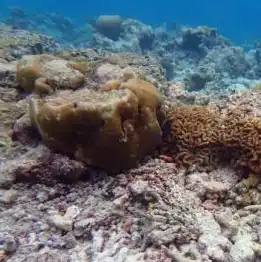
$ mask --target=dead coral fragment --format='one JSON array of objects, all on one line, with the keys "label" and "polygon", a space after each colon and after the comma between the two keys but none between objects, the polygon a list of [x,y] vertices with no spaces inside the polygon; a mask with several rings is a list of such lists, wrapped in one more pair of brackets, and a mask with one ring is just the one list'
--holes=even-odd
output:
[{"label": "dead coral fragment", "polygon": [[[160,105],[160,100],[152,95],[154,91],[144,88],[142,96],[138,96],[128,88],[124,88],[119,90],[113,90],[106,92],[96,92],[88,90],[78,90],[74,92],[68,91],[61,91],[56,94],[44,99],[33,98],[30,103],[30,114],[32,121],[37,128],[45,143],[51,147],[65,153],[73,155],[77,159],[81,160],[87,164],[105,169],[111,172],[117,172],[123,169],[134,167],[140,159],[144,157],[154,149],[160,142],[161,136],[161,132],[157,117],[156,110]],[[145,95],[151,101],[145,99]]]}]

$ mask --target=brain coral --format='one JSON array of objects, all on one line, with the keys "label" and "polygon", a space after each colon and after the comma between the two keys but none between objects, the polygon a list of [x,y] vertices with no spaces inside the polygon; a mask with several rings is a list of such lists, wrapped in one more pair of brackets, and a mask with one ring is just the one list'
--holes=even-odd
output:
[{"label": "brain coral", "polygon": [[220,161],[225,161],[232,164],[236,167],[241,167],[246,168],[255,173],[261,173],[261,119],[256,117],[242,117],[241,113],[237,111],[231,112],[226,115],[221,115],[211,111],[205,107],[183,107],[175,108],[169,112],[167,117],[163,125],[163,139],[165,143],[167,151],[173,155],[177,163],[185,167],[189,168],[195,165],[200,169],[207,170],[211,169],[217,165]]},{"label": "brain coral", "polygon": [[178,108],[175,108],[170,111],[163,125],[163,130],[165,143],[167,143],[167,147],[171,149],[171,152],[174,156],[177,163],[186,167],[189,168],[195,165],[199,168],[207,169],[215,166],[217,159],[216,155],[219,150],[219,138],[218,133],[219,119],[215,113],[204,107],[182,107]]},{"label": "brain coral", "polygon": [[226,148],[230,150],[230,155],[233,156],[233,161],[235,166],[244,167],[249,168],[252,172],[257,173],[261,173],[261,119],[253,117],[249,118],[243,118],[237,114],[231,114],[223,120],[222,128],[220,134],[220,141]]},{"label": "brain coral", "polygon": [[121,85],[118,89],[96,92],[85,89],[73,91],[60,91],[52,95],[42,99],[35,97],[31,99],[29,112],[33,123],[37,128],[45,143],[55,149],[73,156],[77,159],[81,160],[87,164],[101,168],[111,172],[116,172],[136,166],[137,162],[153,150],[161,142],[161,131],[157,116],[157,111],[160,110],[161,100],[154,86],[143,81],[139,80],[129,80],[128,82]]}]

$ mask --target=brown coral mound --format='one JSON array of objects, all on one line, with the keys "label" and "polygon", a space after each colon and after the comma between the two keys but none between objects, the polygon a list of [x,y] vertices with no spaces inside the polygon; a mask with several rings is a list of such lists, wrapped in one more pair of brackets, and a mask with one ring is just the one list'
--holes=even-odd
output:
[{"label": "brown coral mound", "polygon": [[157,120],[161,123],[165,117],[165,114],[162,107],[162,98],[159,93],[155,86],[150,83],[146,81],[135,78],[131,78],[126,82],[121,83],[116,81],[116,82],[112,81],[114,82],[109,81],[109,83],[103,87],[105,91],[109,91],[115,89],[128,89],[130,90],[138,97],[139,101],[139,111],[141,119],[143,117],[147,118],[148,117],[153,118],[157,115]]},{"label": "brown coral mound", "polygon": [[219,118],[216,114],[205,107],[182,107],[173,109],[170,111],[163,125],[164,139],[168,145],[166,147],[171,148],[171,152],[175,157],[177,163],[189,168],[195,165],[202,168],[206,168],[215,167],[217,158],[216,154],[219,148],[219,138],[218,134]]},{"label": "brown coral mound", "polygon": [[[77,159],[81,160],[90,165],[105,169],[111,172],[116,172],[136,166],[138,161],[149,153],[160,143],[161,137],[161,131],[157,116],[157,112],[160,108],[161,100],[153,86],[144,82],[136,81],[138,82],[131,81],[126,83],[126,88],[122,87],[116,90],[112,90],[105,92],[96,92],[84,89],[75,91],[60,91],[53,95],[43,99],[37,98],[33,98],[30,103],[30,114],[32,121],[37,128],[45,143],[51,147],[63,152],[73,155]],[[140,90],[141,93],[135,92],[135,83]]]}]

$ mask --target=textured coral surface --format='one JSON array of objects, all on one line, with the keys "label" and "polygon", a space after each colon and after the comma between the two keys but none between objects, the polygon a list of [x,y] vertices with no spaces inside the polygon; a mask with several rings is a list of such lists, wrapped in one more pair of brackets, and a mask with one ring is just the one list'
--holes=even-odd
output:
[{"label": "textured coral surface", "polygon": [[261,119],[256,117],[251,117],[243,116],[241,111],[233,109],[225,114],[216,113],[205,107],[183,107],[170,110],[163,126],[166,148],[169,148],[177,163],[189,168],[195,165],[199,168],[210,168],[217,167],[217,164],[224,160],[228,163],[232,163],[237,167],[245,167],[255,173],[261,173],[261,144],[260,140],[261,128]]},{"label": "textured coral surface", "polygon": [[119,171],[126,168],[134,167],[141,158],[143,158],[153,150],[160,142],[161,136],[161,132],[157,117],[157,111],[159,111],[161,103],[161,99],[157,91],[153,85],[141,80],[131,80],[122,85],[120,89],[103,92],[97,92],[84,89],[72,92],[68,91],[63,91],[43,99],[33,98],[30,103],[30,115],[33,122],[43,139],[50,147],[72,155],[77,159],[84,161],[87,164],[102,168],[112,172]]}]

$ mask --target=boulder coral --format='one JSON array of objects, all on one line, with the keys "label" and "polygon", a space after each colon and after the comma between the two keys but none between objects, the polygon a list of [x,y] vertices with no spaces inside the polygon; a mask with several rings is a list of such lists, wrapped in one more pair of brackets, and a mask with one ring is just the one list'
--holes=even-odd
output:
[{"label": "boulder coral", "polygon": [[116,41],[119,37],[122,29],[122,18],[118,15],[102,15],[98,17],[94,24],[94,26],[97,30],[98,32],[112,40]]},{"label": "boulder coral", "polygon": [[84,89],[74,91],[68,90],[62,90],[44,98],[35,97],[31,98],[30,102],[29,111],[32,123],[36,126],[43,140],[49,147],[72,156],[86,164],[100,168],[110,172],[119,172],[122,170],[135,167],[139,161],[153,151],[161,141],[161,130],[158,118],[161,107],[161,98],[156,89],[153,85],[141,80],[136,79],[132,79],[118,86],[118,88],[105,91],[95,91]]},{"label": "boulder coral", "polygon": [[41,55],[25,55],[18,61],[17,65],[16,78],[19,85],[27,92],[35,92],[41,94],[48,94],[52,93],[55,89],[66,89],[64,88],[76,89],[84,84],[84,76],[81,66],[79,70],[75,64],[69,61],[52,56],[52,55],[43,54]]}]

